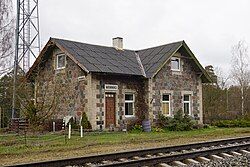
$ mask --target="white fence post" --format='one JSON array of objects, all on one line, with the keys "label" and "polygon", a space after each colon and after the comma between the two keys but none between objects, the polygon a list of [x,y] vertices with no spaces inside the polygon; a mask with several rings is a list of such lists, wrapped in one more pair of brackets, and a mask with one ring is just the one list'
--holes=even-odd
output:
[{"label": "white fence post", "polygon": [[71,123],[69,123],[69,130],[68,137],[70,140],[71,136]]},{"label": "white fence post", "polygon": [[83,136],[83,126],[80,127],[81,139]]},{"label": "white fence post", "polygon": [[53,120],[53,133],[55,133],[55,122]]}]

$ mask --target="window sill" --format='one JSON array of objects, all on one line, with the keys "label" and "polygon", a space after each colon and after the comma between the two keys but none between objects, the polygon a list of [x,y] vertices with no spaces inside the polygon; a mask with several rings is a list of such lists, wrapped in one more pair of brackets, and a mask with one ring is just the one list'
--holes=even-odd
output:
[{"label": "window sill", "polygon": [[64,67],[60,67],[62,68],[57,68],[54,70],[62,70],[66,68]]},{"label": "window sill", "polygon": [[171,69],[171,71],[180,72],[182,70],[178,69]]},{"label": "window sill", "polygon": [[185,114],[184,112],[184,115],[186,115],[192,118],[194,118],[194,115],[190,114]]},{"label": "window sill", "polygon": [[180,71],[175,70],[171,70],[173,76],[174,75],[181,75],[182,73],[182,71],[178,70]]},{"label": "window sill", "polygon": [[175,116],[173,115],[166,115],[164,114],[165,117],[169,117],[173,118]]},{"label": "window sill", "polygon": [[67,71],[65,69],[67,68],[61,68],[59,69],[55,69],[55,74],[59,74],[64,73]]},{"label": "window sill", "polygon": [[135,115],[124,115],[125,118],[135,118]]}]

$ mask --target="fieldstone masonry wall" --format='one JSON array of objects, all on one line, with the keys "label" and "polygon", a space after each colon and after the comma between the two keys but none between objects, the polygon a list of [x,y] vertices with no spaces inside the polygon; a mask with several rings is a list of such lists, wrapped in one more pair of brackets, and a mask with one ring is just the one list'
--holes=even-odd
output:
[{"label": "fieldstone masonry wall", "polygon": [[158,117],[158,115],[162,113],[161,102],[163,93],[171,93],[170,100],[170,106],[172,113],[170,114],[174,115],[176,111],[183,108],[183,95],[186,93],[191,94],[191,106],[192,116],[196,119],[202,121],[202,97],[201,80],[195,72],[192,66],[190,59],[186,58],[179,53],[176,53],[175,56],[177,57],[181,57],[181,72],[171,71],[170,61],[164,65],[164,67],[159,71],[155,77],[149,80],[149,97],[153,97],[150,105],[149,103],[150,109],[150,116],[155,122]]},{"label": "fieldstone masonry wall", "polygon": [[[143,105],[146,106],[145,100],[146,94],[142,95],[141,92],[143,88],[144,90],[144,83],[142,78],[138,76],[130,76],[104,75],[94,75],[93,73],[92,78],[92,103],[91,112],[96,114],[95,120],[91,120],[92,124],[95,126],[95,130],[100,128],[100,124],[103,124],[104,129],[105,127],[105,93],[115,93],[116,123],[116,127],[119,128],[122,123],[123,120],[136,118],[141,117],[141,114],[145,114],[145,111],[141,111],[143,110],[141,104],[145,104]],[[133,93],[135,98],[134,109],[135,113],[135,117],[129,117],[129,118],[124,116],[125,108],[125,93]],[[104,90],[104,87],[102,87],[102,97],[100,94],[100,81],[102,81],[103,85],[106,84],[118,85],[118,90],[116,91],[108,91]],[[100,102],[100,98],[102,98],[102,102]]]},{"label": "fieldstone masonry wall", "polygon": [[[53,55],[48,57],[50,58],[45,63],[41,70],[38,69],[39,75],[35,78],[36,88],[36,96],[39,102],[44,100],[47,104],[51,104],[52,99],[54,98],[55,102],[53,105],[54,110],[53,119],[63,119],[64,116],[70,115],[79,119],[82,113],[87,111],[87,106],[88,99],[86,98],[87,94],[86,88],[88,85],[87,79],[79,81],[78,78],[80,76],[87,76],[69,57],[66,57],[66,68],[57,70],[55,67],[56,59],[56,54],[63,53],[59,49],[55,49],[51,54]],[[45,96],[45,99],[42,97]]]}]

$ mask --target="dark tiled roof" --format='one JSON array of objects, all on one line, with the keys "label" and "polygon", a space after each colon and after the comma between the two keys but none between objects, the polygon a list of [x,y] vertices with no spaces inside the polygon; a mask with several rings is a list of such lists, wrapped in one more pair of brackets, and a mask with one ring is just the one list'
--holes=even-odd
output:
[{"label": "dark tiled roof", "polygon": [[164,45],[146,49],[141,50],[137,51],[141,59],[142,64],[144,68],[146,75],[148,78],[153,76],[162,64],[173,54],[177,51],[177,49],[181,47],[182,45],[182,41],[178,42],[177,42]]},{"label": "dark tiled roof", "polygon": [[[50,38],[55,42],[64,48],[69,53],[81,64],[90,72],[98,72],[120,74],[135,75],[139,75],[147,77],[152,77],[157,71],[162,64],[182,45],[182,41],[146,49],[141,50],[137,51],[129,50],[123,49],[125,50],[118,50],[113,47],[109,47],[89,44],[72,41],[62,39]],[[138,55],[139,57],[140,60],[138,60]]]},{"label": "dark tiled roof", "polygon": [[116,73],[117,74],[139,75],[143,75],[137,60],[136,57],[135,51],[127,50],[118,50],[112,47],[108,47],[89,44],[65,40],[61,39],[57,39],[53,38],[52,40],[53,40],[65,49],[80,63],[89,71],[94,72]]}]

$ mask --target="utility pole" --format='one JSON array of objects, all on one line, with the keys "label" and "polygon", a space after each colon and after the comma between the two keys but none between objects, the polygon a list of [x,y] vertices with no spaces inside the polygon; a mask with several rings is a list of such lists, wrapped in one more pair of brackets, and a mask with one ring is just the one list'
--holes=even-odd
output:
[{"label": "utility pole", "polygon": [[15,41],[15,50],[14,67],[13,72],[14,70],[13,83],[13,87],[12,110],[12,119],[15,118],[17,91],[18,86],[17,81],[17,76],[21,70],[23,74],[27,72],[30,67],[32,61],[33,63],[36,57],[36,56],[40,51],[40,43],[39,24],[38,1],[39,0],[17,0],[17,13],[16,18]]},{"label": "utility pole", "polygon": [[228,95],[229,97],[228,92],[229,94],[228,90],[229,92],[229,88],[226,88],[226,96],[227,110],[228,113],[229,109],[229,102],[228,97],[229,99]]},{"label": "utility pole", "polygon": [[0,130],[2,127],[2,117],[1,106],[0,109]]}]

